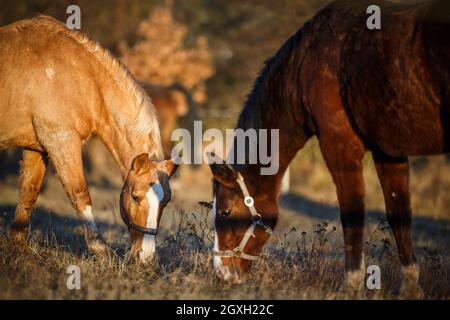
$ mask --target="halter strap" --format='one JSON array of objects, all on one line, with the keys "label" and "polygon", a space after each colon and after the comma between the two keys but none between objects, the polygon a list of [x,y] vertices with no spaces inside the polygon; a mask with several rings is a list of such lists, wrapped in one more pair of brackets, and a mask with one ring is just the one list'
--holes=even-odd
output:
[{"label": "halter strap", "polygon": [[[155,237],[158,233],[158,229],[156,228],[149,228],[138,225],[132,222],[128,216],[126,215],[121,215],[124,222],[129,229],[132,229],[143,234],[154,235]],[[121,194],[121,199],[122,199],[124,191],[122,191]],[[123,209],[123,208],[121,205],[121,213]]]},{"label": "halter strap", "polygon": [[238,176],[237,181],[238,185],[239,185],[244,196],[244,202],[249,209],[252,216],[253,217],[261,216],[257,213],[255,206],[254,208],[253,198],[250,195],[243,178],[241,174],[238,171]]},{"label": "halter strap", "polygon": [[158,229],[150,228],[143,227],[135,224],[134,223],[130,223],[128,224],[129,228],[130,228],[143,234],[154,235],[156,236],[158,233]]},{"label": "halter strap", "polygon": [[216,256],[225,257],[236,257],[244,259],[254,261],[260,257],[258,256],[251,255],[244,252],[245,247],[250,239],[250,237],[254,237],[254,231],[256,226],[260,226],[264,228],[266,233],[270,235],[272,234],[272,229],[267,225],[263,222],[262,217],[256,210],[254,206],[254,200],[250,195],[242,175],[238,172],[237,180],[236,180],[244,196],[244,204],[248,207],[252,217],[252,223],[247,230],[238,246],[234,250],[215,251],[212,253]]}]

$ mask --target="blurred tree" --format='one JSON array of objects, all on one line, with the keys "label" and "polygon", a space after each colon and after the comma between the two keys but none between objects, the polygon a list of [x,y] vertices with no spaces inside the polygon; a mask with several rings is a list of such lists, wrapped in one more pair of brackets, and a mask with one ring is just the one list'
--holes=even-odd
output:
[{"label": "blurred tree", "polygon": [[[234,117],[229,115],[237,116],[257,74],[264,61],[272,55],[282,43],[322,6],[331,0],[279,0],[275,1],[257,0],[191,0],[187,1],[175,0],[170,5],[171,9],[160,9],[169,6],[162,0],[111,0],[107,1],[75,0],[0,0],[0,24],[5,24],[20,19],[34,16],[39,13],[51,15],[64,22],[66,18],[65,8],[70,4],[78,4],[82,9],[82,30],[116,54],[123,54],[125,61],[138,79],[150,70],[140,72],[141,67],[133,67],[134,64],[141,66],[153,63],[169,53],[165,48],[175,53],[154,69],[160,74],[147,74],[142,80],[152,80],[160,84],[166,84],[173,81],[175,74],[183,72],[182,82],[189,83],[189,87],[194,86],[197,71],[191,71],[191,63],[197,66],[200,80],[196,92],[196,99],[204,100],[207,95],[209,100],[203,105],[207,115],[216,113],[219,117],[217,127],[234,125]],[[172,67],[172,61],[178,62],[184,59],[188,63],[185,68],[176,71],[176,67]],[[123,42],[130,46],[127,53],[123,52]],[[172,41],[172,47],[167,46],[166,41]],[[155,44],[153,48],[149,47],[150,43]],[[208,112],[221,109],[221,112]],[[147,62],[139,61],[145,58]],[[223,114],[227,115],[225,120]]]},{"label": "blurred tree", "polygon": [[176,0],[175,11],[177,17],[189,25],[191,31],[195,34],[205,34],[210,40],[217,72],[207,83],[209,99],[206,111],[221,110],[221,112],[207,112],[207,114],[216,114],[219,123],[224,123],[223,115],[232,115],[226,124],[227,126],[234,125],[235,120],[255,79],[265,60],[275,53],[281,44],[321,7],[331,1],[327,0],[284,0],[272,1],[250,0],[243,1],[235,0],[219,1],[197,0],[186,1]]},{"label": "blurred tree", "polygon": [[7,0],[0,0],[0,26],[22,19],[31,18],[40,14],[49,15],[61,21],[65,22],[68,16],[66,12],[67,7],[72,4],[80,6],[81,10],[81,21],[82,31],[86,32],[90,37],[98,41],[114,53],[117,53],[117,47],[120,41],[124,39],[130,40],[134,38],[137,26],[160,1],[156,0],[100,0],[96,1],[88,0],[17,0],[13,1]]},{"label": "blurred tree", "polygon": [[173,2],[168,0],[161,6],[154,9],[147,19],[140,23],[137,32],[138,41],[130,48],[126,43],[122,42],[120,49],[122,53],[122,59],[138,80],[165,86],[179,84],[192,91],[194,100],[199,103],[206,101],[205,86],[205,80],[212,76],[215,70],[206,37],[196,37],[193,46],[187,47],[185,40],[188,30],[186,26],[176,21],[173,16]]},{"label": "blurred tree", "polygon": [[[82,30],[116,54],[120,54],[119,43],[126,42],[134,49],[134,45],[145,47],[146,41],[153,41],[150,34],[154,33],[162,41],[168,31],[164,23],[173,22],[174,33],[181,32],[177,36],[182,38],[183,49],[209,47],[208,56],[211,56],[214,74],[209,75],[207,63],[200,87],[205,86],[208,100],[204,105],[205,115],[217,113],[216,122],[210,124],[219,127],[234,125],[235,119],[245,100],[246,94],[250,91],[252,84],[264,61],[276,52],[280,45],[308,19],[331,0],[188,0],[173,0],[172,11],[165,13],[154,9],[164,7],[164,0],[14,0],[0,0],[0,25],[41,14],[48,14],[62,21],[67,18],[65,10],[69,4],[78,4],[82,11]],[[149,60],[160,55],[160,47],[154,47],[151,55],[145,57]],[[153,11],[153,24],[141,24]],[[397,2],[410,3],[425,0],[396,0]],[[205,97],[205,91],[201,87],[197,98]],[[130,67],[139,78],[139,68]],[[161,69],[172,68],[167,62]],[[189,66],[183,72],[190,72]],[[180,59],[178,55],[172,59]],[[182,26],[178,32],[177,26]],[[166,71],[170,74],[174,71]]]}]

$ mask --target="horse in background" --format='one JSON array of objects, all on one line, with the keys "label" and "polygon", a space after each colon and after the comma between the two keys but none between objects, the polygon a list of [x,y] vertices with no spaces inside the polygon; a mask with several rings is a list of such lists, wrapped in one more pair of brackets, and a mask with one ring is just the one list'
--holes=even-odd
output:
[{"label": "horse in background", "polygon": [[177,126],[178,119],[187,115],[190,107],[189,102],[189,96],[187,90],[178,85],[168,86],[162,86],[140,82],[141,85],[151,99],[156,111],[156,112],[160,126],[161,134],[161,139],[164,155],[166,158],[170,158],[173,145],[171,139],[171,135],[173,131]]},{"label": "horse in background", "polygon": [[[260,176],[261,164],[232,165],[212,163],[216,238],[214,250],[214,267],[223,279],[238,282],[241,275],[247,272],[268,239],[277,222],[279,213],[278,195],[283,174],[295,155],[313,135],[317,136],[323,156],[336,186],[345,246],[346,285],[354,292],[361,291],[366,271],[363,252],[365,216],[363,168],[363,157],[368,150],[372,153],[385,201],[386,213],[396,241],[403,274],[402,294],[420,297],[419,270],[411,237],[411,210],[408,156],[449,153],[450,147],[450,1],[440,0],[414,5],[400,5],[385,1],[339,0],[327,5],[291,37],[265,65],[257,79],[238,120],[237,129],[279,129],[279,172],[274,176]],[[367,7],[374,4],[381,7],[382,29],[371,31],[366,28]],[[253,199],[249,205],[248,196]]]},{"label": "horse in background", "polygon": [[90,251],[103,256],[109,254],[109,249],[97,228],[92,210],[92,203],[82,165],[82,144],[96,134],[108,148],[119,167],[124,181],[120,203],[121,215],[131,234],[133,255],[139,257],[141,261],[148,261],[154,254],[157,229],[163,209],[171,197],[169,179],[178,167],[172,159],[164,162],[159,128],[154,108],[146,94],[123,65],[106,50],[80,32],[68,29],[65,25],[50,17],[42,16],[32,19],[22,20],[0,28],[0,149],[23,147],[23,157],[20,167],[20,196],[11,230],[11,240],[21,243],[27,242],[30,215],[38,195],[49,160],[53,163],[67,195],[85,228],[85,240]]}]

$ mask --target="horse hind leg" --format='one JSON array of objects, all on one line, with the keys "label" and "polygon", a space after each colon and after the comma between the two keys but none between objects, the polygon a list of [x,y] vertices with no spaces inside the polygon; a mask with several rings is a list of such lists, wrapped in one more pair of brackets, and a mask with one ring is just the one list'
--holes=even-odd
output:
[{"label": "horse hind leg", "polygon": [[385,199],[386,213],[388,221],[392,229],[396,243],[402,268],[403,281],[400,293],[403,297],[420,298],[424,295],[419,285],[419,269],[413,247],[411,236],[411,229],[412,213],[410,201],[409,180],[409,168],[407,158],[393,159],[378,153],[374,153],[374,158],[375,164]]},{"label": "horse hind leg", "polygon": [[11,234],[11,241],[18,243],[26,243],[28,237],[29,223],[29,219],[34,205],[38,197],[45,173],[47,165],[47,158],[45,154],[39,152],[28,150],[23,150],[23,158],[20,164],[20,180],[19,184],[20,188],[20,195],[18,204],[15,211],[15,217],[12,225]]}]

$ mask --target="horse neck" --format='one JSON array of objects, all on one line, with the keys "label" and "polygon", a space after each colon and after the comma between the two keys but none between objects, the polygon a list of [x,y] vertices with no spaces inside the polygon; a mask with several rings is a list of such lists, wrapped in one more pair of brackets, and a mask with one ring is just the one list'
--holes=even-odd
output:
[{"label": "horse neck", "polygon": [[[281,110],[275,115],[256,114],[255,110],[261,110],[268,111],[267,107],[256,106],[256,108],[250,108],[251,113],[243,114],[242,113],[237,127],[244,130],[253,129],[259,130],[263,129],[267,130],[268,136],[271,136],[270,131],[275,129],[278,130],[278,143],[275,144],[275,151],[268,147],[273,162],[278,160],[278,170],[272,175],[262,175],[262,169],[266,165],[262,165],[258,156],[258,160],[256,164],[235,165],[236,169],[240,172],[251,189],[254,196],[268,196],[276,200],[279,194],[282,179],[288,167],[298,151],[303,147],[311,135],[311,133],[308,127],[305,114],[300,107],[297,111],[302,114],[292,114]],[[259,139],[257,151],[261,148]],[[297,121],[292,121],[292,118],[301,119]],[[271,140],[267,139],[268,144],[271,146]],[[258,117],[258,121],[254,121],[254,117]],[[232,150],[237,150],[236,144]],[[245,157],[248,163],[250,157]],[[263,100],[256,100],[257,103]]]},{"label": "horse neck", "polygon": [[280,130],[279,142],[278,169],[276,173],[272,175],[261,175],[261,169],[264,167],[260,163],[256,164],[237,165],[237,168],[243,177],[250,189],[253,189],[251,193],[255,196],[259,195],[273,197],[275,201],[278,197],[281,187],[281,183],[284,175],[289,165],[299,149],[306,143],[307,139],[302,140],[301,144],[296,145],[292,143],[290,137],[282,130]]},{"label": "horse neck", "polygon": [[257,78],[238,121],[238,128],[247,129],[279,129],[279,143],[278,147],[279,153],[279,170],[274,176],[260,176],[260,165],[247,165],[242,168],[244,178],[257,187],[255,192],[269,194],[276,197],[280,191],[281,181],[285,172],[298,150],[300,150],[315,131],[314,124],[302,101],[300,70],[305,51],[302,47],[302,28],[287,40],[274,56],[268,60],[260,74]]},{"label": "horse neck", "polygon": [[138,155],[144,153],[148,153],[150,157],[155,155],[158,160],[162,158],[162,148],[159,133],[159,126],[155,116],[151,107],[146,105],[140,107],[132,105],[135,101],[133,97],[119,89],[113,83],[103,87],[103,93],[105,104],[104,111],[97,121],[97,134],[108,148],[120,168],[123,178],[125,178],[131,168],[132,160]]}]

